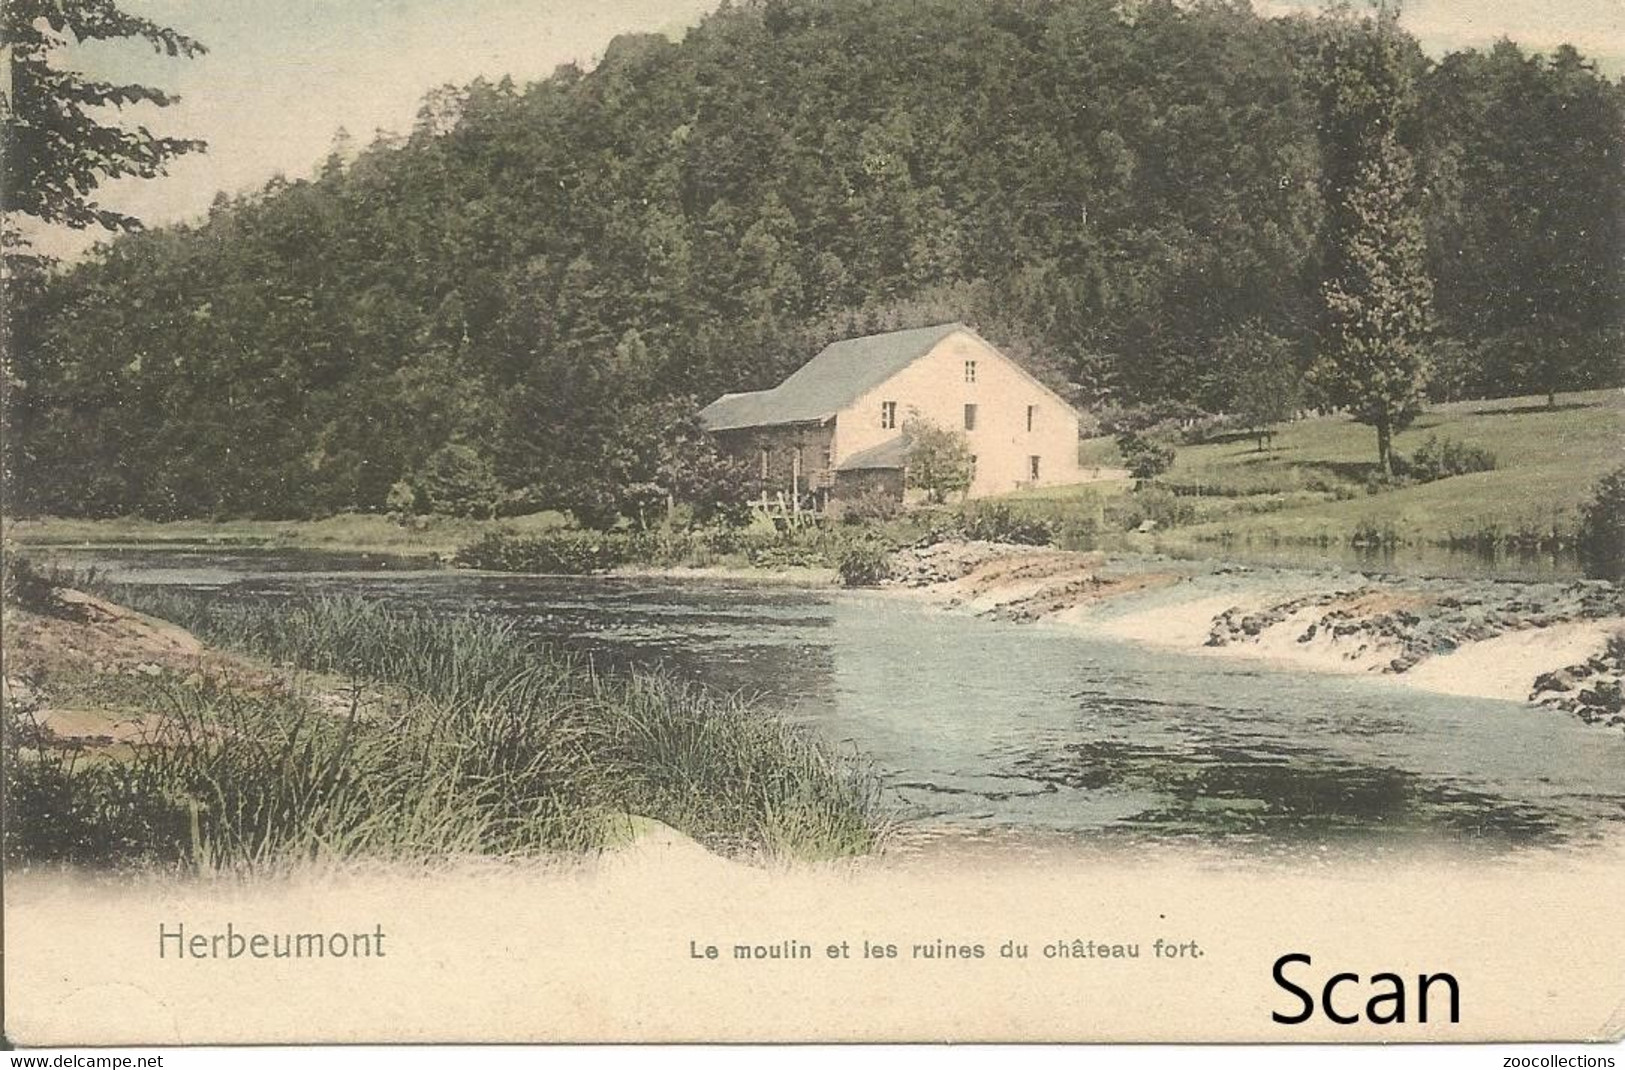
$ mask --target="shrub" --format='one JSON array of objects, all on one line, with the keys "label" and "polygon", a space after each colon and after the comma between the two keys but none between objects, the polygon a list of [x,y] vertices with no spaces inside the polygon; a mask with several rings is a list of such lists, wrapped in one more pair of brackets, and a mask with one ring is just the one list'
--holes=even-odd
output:
[{"label": "shrub", "polygon": [[771,569],[802,568],[824,568],[837,566],[840,552],[845,543],[841,536],[827,529],[812,525],[790,526],[781,531],[753,534],[747,546],[747,560],[755,567]]},{"label": "shrub", "polygon": [[487,532],[476,542],[460,549],[452,560],[456,566],[510,572],[550,574],[583,575],[613,568],[631,561],[635,549],[632,538],[624,533],[594,531],[578,529],[561,529],[522,537],[508,532]]},{"label": "shrub", "polygon": [[83,571],[53,563],[43,568],[28,556],[17,553],[14,547],[8,545],[0,558],[0,601],[42,615],[56,616],[73,615],[78,612],[59,597],[59,591],[64,588],[91,589],[99,583],[99,576],[95,568]]},{"label": "shrub", "polygon": [[963,432],[943,427],[921,417],[912,417],[904,422],[903,433],[908,441],[906,471],[909,487],[926,491],[930,502],[944,503],[950,495],[962,494],[971,486],[973,469],[969,443]]},{"label": "shrub", "polygon": [[1410,485],[1414,482],[1409,475],[1409,465],[1404,456],[1396,453],[1392,456],[1391,461],[1394,470],[1392,474],[1385,474],[1379,471],[1373,471],[1367,475],[1364,486],[1367,495],[1373,495],[1388,491],[1400,489]]},{"label": "shrub", "polygon": [[1149,521],[1156,528],[1173,528],[1193,522],[1196,515],[1195,506],[1187,499],[1158,486],[1148,485],[1139,488],[1131,494],[1121,495],[1113,504],[1114,513],[1125,530],[1135,530]]},{"label": "shrub", "polygon": [[846,499],[838,499],[831,508],[841,523],[850,525],[872,523],[884,523],[894,519],[903,511],[903,505],[896,497],[882,490],[872,488]]},{"label": "shrub", "polygon": [[840,552],[837,563],[837,569],[844,585],[849,587],[874,586],[890,577],[890,548],[877,540],[862,540],[848,545]]},{"label": "shrub", "polygon": [[1116,437],[1118,448],[1130,473],[1138,480],[1146,481],[1164,473],[1171,467],[1175,458],[1175,452],[1172,446],[1143,436],[1134,432],[1123,432]]},{"label": "shrub", "polygon": [[1048,545],[1054,543],[1056,535],[1054,525],[1042,518],[1019,514],[1002,502],[969,507],[961,513],[960,532],[966,539],[1032,545]]},{"label": "shrub", "polygon": [[392,484],[386,496],[385,504],[387,515],[393,520],[403,526],[409,526],[416,511],[417,495],[409,481],[402,479]]},{"label": "shrub", "polygon": [[1459,475],[1494,470],[1497,462],[1494,453],[1479,447],[1470,446],[1453,439],[1430,434],[1426,441],[1403,463],[1404,473],[1417,482],[1424,483]]},{"label": "shrub", "polygon": [[489,461],[471,446],[450,442],[431,455],[411,481],[414,506],[439,515],[489,517],[493,515],[504,493]]},{"label": "shrub", "polygon": [[1350,545],[1358,549],[1381,548],[1391,548],[1400,544],[1399,534],[1390,522],[1380,526],[1373,520],[1362,518],[1357,524],[1349,541]]},{"label": "shrub", "polygon": [[1098,548],[1103,534],[1101,523],[1093,516],[1073,516],[1064,518],[1059,525],[1055,544],[1064,550],[1079,551],[1091,551]]},{"label": "shrub", "polygon": [[43,572],[27,557],[19,555],[8,546],[0,563],[0,601],[37,613],[53,613],[57,605],[53,577]]},{"label": "shrub", "polygon": [[1578,548],[1588,576],[1620,582],[1625,577],[1625,465],[1603,476],[1593,489],[1591,497],[1581,508]]},{"label": "shrub", "polygon": [[700,551],[715,556],[723,556],[741,553],[745,548],[748,536],[746,529],[728,524],[719,526],[702,528],[693,533],[693,540]]}]

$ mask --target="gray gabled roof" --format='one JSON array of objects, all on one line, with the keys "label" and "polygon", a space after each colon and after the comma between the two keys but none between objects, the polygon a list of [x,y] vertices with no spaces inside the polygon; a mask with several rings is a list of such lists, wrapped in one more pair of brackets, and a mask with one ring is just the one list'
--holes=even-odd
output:
[{"label": "gray gabled roof", "polygon": [[961,323],[952,323],[874,335],[834,342],[772,390],[724,395],[700,412],[702,423],[712,431],[826,420],[918,359],[953,332],[965,329]]},{"label": "gray gabled roof", "polygon": [[912,442],[906,435],[900,435],[854,454],[839,463],[836,467],[837,471],[871,470],[876,469],[898,469],[906,466],[908,450]]}]

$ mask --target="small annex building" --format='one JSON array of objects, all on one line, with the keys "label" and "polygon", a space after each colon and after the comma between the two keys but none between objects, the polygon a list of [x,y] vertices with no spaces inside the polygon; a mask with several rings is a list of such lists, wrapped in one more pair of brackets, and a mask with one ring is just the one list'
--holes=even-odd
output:
[{"label": "small annex building", "polygon": [[702,410],[701,419],[725,453],[753,464],[765,498],[777,498],[798,511],[821,511],[829,501],[877,489],[899,498],[903,497],[909,444],[902,430],[915,417],[965,434],[974,460],[969,497],[979,497],[1028,487],[1075,483],[1083,478],[1078,462],[1079,414],[1071,405],[961,322],[853,338],[832,343],[773,389],[724,395]]}]

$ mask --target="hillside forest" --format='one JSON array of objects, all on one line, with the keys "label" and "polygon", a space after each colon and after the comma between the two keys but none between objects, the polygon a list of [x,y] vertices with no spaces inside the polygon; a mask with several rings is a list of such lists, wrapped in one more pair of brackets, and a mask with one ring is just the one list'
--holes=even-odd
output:
[{"label": "hillside forest", "polygon": [[[15,515],[292,518],[415,506],[453,512],[562,510],[607,523],[636,500],[709,477],[696,410],[721,392],[769,387],[836,337],[962,319],[1090,412],[1134,409],[1232,414],[1265,393],[1304,409],[1344,404],[1312,374],[1333,329],[1326,299],[1349,209],[1350,95],[1335,66],[1349,13],[1264,18],[1242,2],[1143,0],[754,0],[724,5],[682,37],[620,36],[590,71],[568,65],[534,85],[482,81],[428,92],[410,132],[338,136],[312,174],[277,177],[255,193],[218,195],[206,219],[118,236],[75,264],[12,273],[8,511]],[[1431,58],[1403,37],[1380,101],[1390,194],[1413,211],[1418,268],[1416,388],[1431,402],[1617,386],[1625,344],[1625,89],[1571,47],[1534,55],[1513,42]]]}]

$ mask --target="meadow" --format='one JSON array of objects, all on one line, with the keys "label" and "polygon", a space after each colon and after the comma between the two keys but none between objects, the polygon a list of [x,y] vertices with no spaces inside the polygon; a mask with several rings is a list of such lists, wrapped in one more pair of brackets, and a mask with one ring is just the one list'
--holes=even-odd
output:
[{"label": "meadow", "polygon": [[[1430,438],[1488,452],[1495,468],[1423,482],[1376,484],[1374,432],[1342,415],[1316,416],[1281,425],[1263,450],[1251,434],[1238,433],[1212,442],[1176,446],[1174,464],[1149,487],[1135,492],[1132,481],[1017,492],[1002,499],[1012,508],[1062,525],[1098,526],[1109,539],[1151,518],[1155,531],[1116,542],[1134,548],[1178,547],[1206,556],[1223,556],[1228,548],[1251,545],[1346,546],[1360,539],[1411,547],[1573,546],[1580,509],[1604,474],[1620,464],[1625,445],[1625,395],[1616,389],[1561,395],[1554,409],[1535,396],[1433,406],[1394,439],[1396,452],[1412,457]],[[1115,439],[1099,436],[1082,442],[1079,455],[1086,467],[1122,464]]]}]

